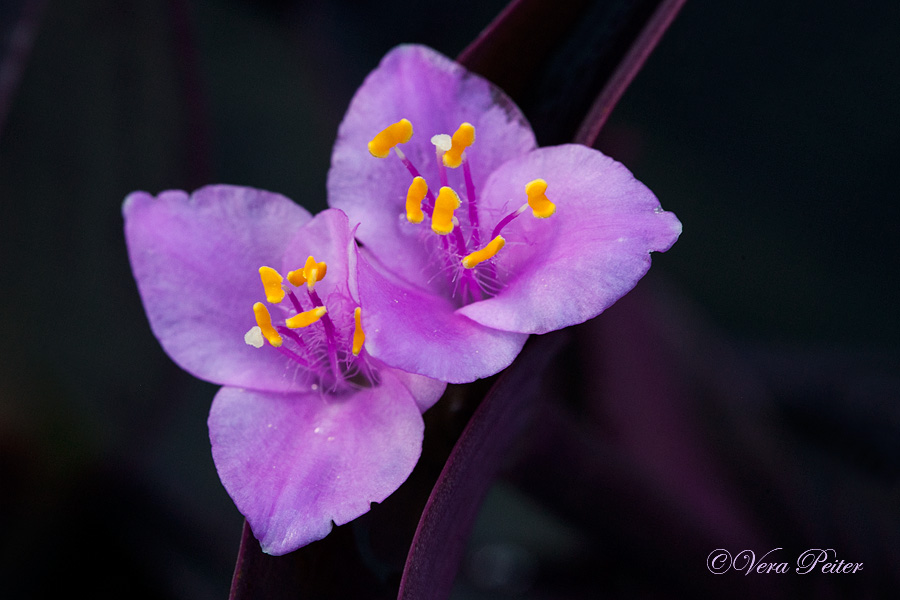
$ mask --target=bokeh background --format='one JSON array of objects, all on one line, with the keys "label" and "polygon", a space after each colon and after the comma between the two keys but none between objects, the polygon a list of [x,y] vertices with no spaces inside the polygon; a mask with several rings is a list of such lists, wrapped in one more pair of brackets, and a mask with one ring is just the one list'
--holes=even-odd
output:
[{"label": "bokeh background", "polygon": [[[654,598],[765,593],[800,598],[880,598],[900,588],[900,322],[898,317],[900,202],[895,184],[900,158],[900,6],[897,2],[688,2],[613,114],[597,145],[624,163],[685,223],[682,239],[652,267],[635,293],[574,335],[576,343],[566,351],[574,370],[558,393],[583,401],[592,416],[581,447],[598,464],[574,465],[569,489],[558,480],[535,481],[544,457],[521,449],[483,506],[454,598]],[[497,0],[446,3],[270,0],[3,0],[0,4],[0,438],[0,597],[41,598],[78,590],[92,597],[225,598],[228,592],[243,521],[215,476],[205,422],[215,387],[190,378],[171,363],[150,333],[129,268],[122,235],[121,200],[132,190],[192,189],[216,181],[280,191],[315,212],[325,207],[325,179],[336,128],[355,88],[389,48],[401,42],[422,42],[456,56],[506,4]],[[838,558],[866,564],[860,574],[836,576],[709,574],[705,555],[717,547],[762,553],[779,546],[790,563],[805,548],[835,548]]]}]

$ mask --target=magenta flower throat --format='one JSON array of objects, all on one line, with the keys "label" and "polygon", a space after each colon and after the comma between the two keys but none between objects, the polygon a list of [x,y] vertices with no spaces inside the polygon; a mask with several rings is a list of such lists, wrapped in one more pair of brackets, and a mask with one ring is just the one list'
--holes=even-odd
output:
[{"label": "magenta flower throat", "polygon": [[[477,197],[466,150],[475,140],[475,127],[469,123],[462,123],[453,135],[437,134],[430,139],[436,150],[435,162],[439,176],[440,188],[436,196],[415,166],[398,146],[410,141],[413,134],[412,124],[405,118],[383,129],[368,145],[369,152],[376,158],[386,158],[393,151],[412,177],[406,196],[405,215],[407,222],[414,225],[421,223],[428,215],[431,231],[441,237],[422,235],[420,241],[435,257],[437,271],[443,270],[450,285],[454,288],[451,296],[459,298],[461,306],[493,295],[502,285],[498,279],[495,263],[489,261],[505,246],[506,240],[501,234],[505,227],[529,207],[536,218],[548,218],[554,214],[556,207],[546,196],[547,182],[541,179],[532,180],[523,187],[527,202],[503,217],[493,228],[486,244],[481,247]],[[449,184],[447,170],[462,167],[466,201],[466,213],[457,217],[455,213],[461,206],[460,196]]]},{"label": "magenta flower throat", "polygon": [[[347,308],[353,304],[349,294],[332,293],[329,304],[339,304],[338,314],[345,316],[349,310],[353,315],[353,326],[336,327],[326,305],[315,290],[315,285],[324,278],[327,272],[327,263],[317,261],[311,254],[302,268],[287,272],[286,280],[275,268],[264,265],[258,269],[267,302],[277,308],[280,317],[275,325],[269,310],[263,302],[257,302],[252,306],[256,324],[243,336],[246,343],[256,348],[262,348],[266,342],[301,367],[314,381],[309,387],[314,390],[321,389],[333,394],[357,385],[365,387],[378,384],[377,377],[361,354],[365,337],[361,322],[361,307]],[[284,345],[285,339],[294,344],[294,350]],[[322,327],[311,327],[320,322]]]}]

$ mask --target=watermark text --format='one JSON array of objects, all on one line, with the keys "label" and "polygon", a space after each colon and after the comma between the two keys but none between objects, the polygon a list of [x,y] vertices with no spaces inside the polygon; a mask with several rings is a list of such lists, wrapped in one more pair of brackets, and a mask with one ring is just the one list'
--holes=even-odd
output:
[{"label": "watermark text", "polygon": [[719,575],[732,571],[741,572],[745,575],[753,574],[785,574],[791,572],[802,575],[817,572],[828,574],[847,574],[856,573],[863,570],[863,563],[838,560],[835,549],[808,549],[803,552],[793,561],[788,561],[779,553],[784,549],[779,547],[772,549],[758,557],[753,550],[746,549],[734,554],[725,549],[717,549],[711,552],[707,559],[707,568],[711,573]]}]

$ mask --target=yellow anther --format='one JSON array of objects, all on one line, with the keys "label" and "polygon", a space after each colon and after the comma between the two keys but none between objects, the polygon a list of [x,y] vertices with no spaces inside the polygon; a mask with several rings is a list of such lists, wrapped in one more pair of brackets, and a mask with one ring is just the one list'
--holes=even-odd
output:
[{"label": "yellow anther", "polygon": [[452,137],[452,148],[443,154],[443,164],[447,167],[452,168],[456,168],[460,166],[462,162],[462,156],[466,149],[474,143],[475,139],[475,128],[469,122],[463,122]]},{"label": "yellow anther", "polygon": [[365,334],[362,328],[361,321],[361,308],[357,307],[354,312],[355,324],[355,328],[353,336],[352,349],[353,356],[358,356],[362,349],[365,339]]},{"label": "yellow anther", "polygon": [[465,268],[470,269],[495,256],[505,244],[505,240],[502,236],[498,235],[482,249],[473,252],[462,259],[462,263]]},{"label": "yellow anther", "polygon": [[292,329],[304,328],[318,321],[327,312],[325,307],[315,307],[317,308],[302,312],[286,320],[285,322],[288,327]]},{"label": "yellow anther", "polygon": [[421,208],[421,204],[428,191],[428,187],[424,178],[417,176],[413,180],[408,189],[406,204],[406,216],[408,221],[412,223],[421,223],[424,218],[424,214]]},{"label": "yellow anther", "polygon": [[374,137],[368,144],[369,153],[378,158],[385,158],[396,145],[408,142],[413,133],[412,124],[406,118],[401,120],[387,127]]},{"label": "yellow anther", "polygon": [[272,325],[270,314],[263,303],[258,302],[253,305],[253,308],[257,324],[266,340],[274,347],[280,347],[282,344],[282,338]]},{"label": "yellow anther", "polygon": [[285,295],[285,293],[281,286],[283,278],[277,271],[267,266],[263,266],[258,269],[265,292],[267,301],[274,304],[281,302]]},{"label": "yellow anther", "polygon": [[542,179],[536,179],[526,184],[525,189],[528,204],[531,208],[535,217],[540,218],[547,218],[553,215],[556,209],[555,204],[550,201],[545,194],[547,187],[547,182]]},{"label": "yellow anther", "polygon": [[309,256],[303,268],[288,273],[287,278],[290,283],[299,287],[305,282],[310,290],[314,289],[315,283],[322,280],[325,276],[327,271],[327,266],[325,262],[316,262],[313,256]]},{"label": "yellow anther", "polygon": [[288,272],[287,277],[288,281],[295,286],[299,286],[303,285],[307,281],[303,273],[303,268],[298,270]]},{"label": "yellow anther", "polygon": [[432,215],[432,228],[434,232],[442,235],[446,235],[452,232],[454,227],[453,220],[454,212],[460,205],[459,197],[454,190],[445,186],[440,188]]}]

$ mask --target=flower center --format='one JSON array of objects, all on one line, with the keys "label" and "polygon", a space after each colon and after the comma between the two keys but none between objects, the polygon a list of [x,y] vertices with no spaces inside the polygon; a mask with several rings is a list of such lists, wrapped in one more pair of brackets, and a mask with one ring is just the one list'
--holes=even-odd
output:
[{"label": "flower center", "polygon": [[[346,387],[370,386],[377,384],[376,375],[366,359],[363,346],[365,338],[361,322],[362,312],[358,305],[353,311],[353,328],[337,326],[314,286],[326,276],[328,266],[310,256],[302,268],[288,273],[286,278],[271,267],[263,266],[258,270],[266,298],[278,318],[273,321],[273,316],[263,302],[257,302],[252,306],[257,324],[246,333],[244,339],[247,344],[260,349],[266,342],[282,354],[303,367],[312,376],[312,389],[324,388],[332,393]],[[328,296],[329,303],[335,305],[337,315],[344,316],[353,300],[336,290]]]},{"label": "flower center", "polygon": [[[540,178],[524,183],[526,202],[499,220],[491,231],[487,243],[482,244],[482,228],[479,222],[478,202],[472,173],[466,150],[475,143],[475,128],[469,123],[462,123],[453,135],[439,134],[432,137],[431,142],[435,147],[438,179],[440,183],[437,196],[430,190],[426,180],[398,146],[409,141],[414,133],[410,120],[403,119],[390,125],[376,135],[368,145],[369,152],[376,158],[387,158],[392,149],[413,179],[406,191],[405,218],[411,225],[420,225],[428,216],[432,232],[420,236],[430,254],[436,257],[436,271],[446,273],[453,290],[453,296],[459,298],[464,305],[496,294],[502,285],[498,276],[495,258],[508,241],[500,232],[527,209],[531,208],[534,217],[543,219],[553,215],[557,206],[546,196],[547,182]],[[465,201],[449,183],[448,169],[454,170],[461,167]],[[464,205],[466,210],[457,213]]]}]

